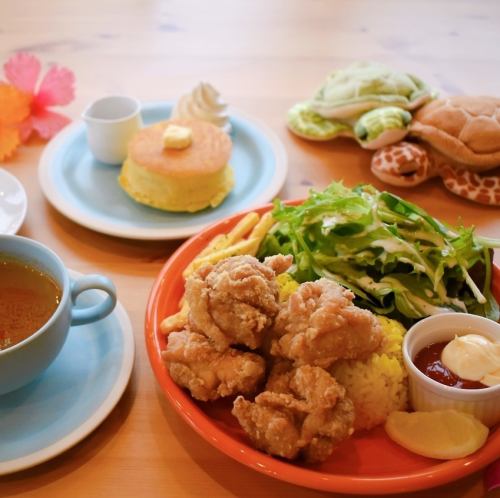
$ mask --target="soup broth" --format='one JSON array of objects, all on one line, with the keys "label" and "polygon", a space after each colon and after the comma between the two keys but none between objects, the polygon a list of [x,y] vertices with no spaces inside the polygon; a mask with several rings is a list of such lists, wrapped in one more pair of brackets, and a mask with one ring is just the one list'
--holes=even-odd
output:
[{"label": "soup broth", "polygon": [[21,261],[7,258],[0,256],[0,350],[13,346],[31,335],[47,322],[58,306],[62,297],[61,289],[51,276],[31,265]]}]

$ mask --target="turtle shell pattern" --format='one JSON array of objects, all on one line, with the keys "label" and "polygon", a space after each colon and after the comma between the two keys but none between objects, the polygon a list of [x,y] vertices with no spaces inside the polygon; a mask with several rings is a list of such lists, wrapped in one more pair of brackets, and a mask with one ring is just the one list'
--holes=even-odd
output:
[{"label": "turtle shell pattern", "polygon": [[393,70],[379,63],[361,61],[339,70],[332,72],[310,102],[311,109],[326,118],[343,119],[352,118],[372,109],[385,106],[396,106],[406,109],[415,109],[431,99],[431,90],[426,84],[414,75]]},{"label": "turtle shell pattern", "polygon": [[481,96],[455,96],[436,100],[427,104],[416,112],[410,130],[411,136],[417,137],[428,143],[443,154],[458,163],[466,165],[468,170],[478,172],[489,170],[500,166],[500,98]]}]

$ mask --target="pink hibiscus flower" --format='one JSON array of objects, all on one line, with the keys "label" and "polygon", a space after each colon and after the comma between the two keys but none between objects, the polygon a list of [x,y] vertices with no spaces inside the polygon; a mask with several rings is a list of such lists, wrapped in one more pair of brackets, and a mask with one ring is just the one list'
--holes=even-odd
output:
[{"label": "pink hibiscus flower", "polygon": [[31,96],[30,105],[30,115],[20,124],[20,135],[23,142],[29,138],[34,130],[44,139],[49,139],[69,123],[70,119],[63,115],[49,110],[51,106],[66,105],[74,99],[74,73],[66,68],[53,65],[48,71],[36,92],[36,86],[41,70],[41,63],[35,56],[25,53],[17,53],[8,60],[4,67],[6,79],[19,90]]}]

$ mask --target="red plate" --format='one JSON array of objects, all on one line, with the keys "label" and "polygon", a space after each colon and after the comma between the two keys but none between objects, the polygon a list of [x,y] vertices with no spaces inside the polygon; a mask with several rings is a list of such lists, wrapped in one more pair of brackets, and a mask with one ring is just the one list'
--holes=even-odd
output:
[{"label": "red plate", "polygon": [[[318,465],[291,463],[272,457],[253,448],[237,422],[230,412],[232,404],[226,400],[208,403],[198,402],[172,381],[161,357],[161,352],[166,346],[165,338],[158,328],[164,318],[178,311],[178,303],[184,291],[182,271],[216,234],[228,232],[240,220],[244,213],[240,213],[215,224],[183,244],[168,261],[161,271],[152,289],[149,299],[146,318],[146,343],[151,364],[156,377],[168,400],[186,422],[208,442],[223,453],[261,473],[294,484],[324,491],[359,494],[383,494],[408,492],[428,488],[447,483],[477,471],[496,459],[500,454],[500,428],[493,429],[486,444],[478,451],[469,457],[456,460],[441,461],[418,456],[393,443],[385,434],[383,427],[355,435],[340,445],[328,460]],[[495,266],[493,288],[496,298],[500,301],[500,269]],[[257,210],[260,214],[273,207],[268,205]]]}]

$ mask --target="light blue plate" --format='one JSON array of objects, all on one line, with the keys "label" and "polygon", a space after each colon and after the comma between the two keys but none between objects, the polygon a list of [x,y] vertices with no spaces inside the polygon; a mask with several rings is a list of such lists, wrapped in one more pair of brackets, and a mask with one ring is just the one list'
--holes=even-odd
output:
[{"label": "light blue plate", "polygon": [[[72,327],[67,340],[56,360],[39,378],[23,388],[0,397],[0,475],[6,474],[28,468],[43,462],[59,454],[74,445],[96,428],[106,417],[119,400],[128,382],[132,369],[134,354],[134,341],[130,320],[120,303],[107,318],[92,324]],[[88,305],[103,298],[100,291],[87,291],[79,297],[79,304]]]},{"label": "light blue plate", "polygon": [[[94,159],[87,145],[84,122],[76,122],[66,128],[48,144],[40,160],[39,179],[43,192],[51,204],[64,215],[76,222],[94,230],[111,235],[129,238],[154,240],[182,238],[190,236],[216,221],[239,211],[266,203],[278,194],[285,180],[287,169],[286,153],[279,139],[263,125],[235,113],[231,113],[233,147],[230,162],[235,174],[235,186],[221,205],[195,213],[176,213],[163,211],[136,203],[122,190],[117,181],[120,167],[103,164]],[[165,102],[155,102],[143,105],[142,112],[143,124],[147,125],[169,118],[173,103]]]}]

